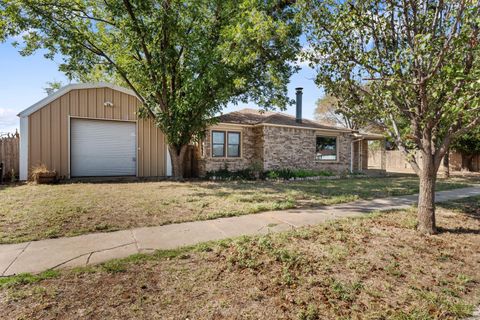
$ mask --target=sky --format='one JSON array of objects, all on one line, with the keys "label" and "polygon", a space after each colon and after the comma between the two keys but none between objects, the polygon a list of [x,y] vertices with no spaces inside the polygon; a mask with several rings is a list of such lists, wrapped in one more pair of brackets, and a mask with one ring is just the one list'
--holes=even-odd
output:
[{"label": "sky", "polygon": [[[58,69],[60,61],[54,61],[46,59],[40,51],[31,56],[26,57],[22,57],[9,41],[5,43],[0,43],[0,133],[13,132],[19,127],[19,120],[16,114],[32,105],[46,96],[44,88],[47,82],[56,81],[60,81],[64,84],[69,84],[68,80]],[[305,63],[299,62],[301,70],[292,76],[288,88],[288,96],[293,99],[295,98],[295,87],[304,87],[303,102],[303,117],[313,119],[316,100],[323,95],[323,91],[314,84],[314,70],[308,67]],[[224,113],[241,109],[247,107],[256,108],[256,104],[251,103],[247,104],[230,105],[222,112]],[[295,116],[295,106],[290,106],[284,112]]]}]

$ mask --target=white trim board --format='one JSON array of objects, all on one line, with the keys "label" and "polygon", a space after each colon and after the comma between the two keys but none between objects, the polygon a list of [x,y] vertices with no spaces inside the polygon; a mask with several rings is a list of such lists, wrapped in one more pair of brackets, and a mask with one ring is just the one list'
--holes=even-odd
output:
[{"label": "white trim board", "polygon": [[28,166],[29,158],[28,160],[29,148],[29,117],[20,117],[20,135],[19,158],[19,176],[20,180],[24,181],[28,180]]},{"label": "white trim board", "polygon": [[36,103],[24,110],[20,112],[17,116],[21,117],[27,117],[55,100],[65,94],[73,90],[80,89],[106,88],[108,88],[131,95],[136,96],[135,92],[132,90],[112,84],[103,82],[101,83],[86,83],[70,84],[61,88],[54,93],[50,95]]}]

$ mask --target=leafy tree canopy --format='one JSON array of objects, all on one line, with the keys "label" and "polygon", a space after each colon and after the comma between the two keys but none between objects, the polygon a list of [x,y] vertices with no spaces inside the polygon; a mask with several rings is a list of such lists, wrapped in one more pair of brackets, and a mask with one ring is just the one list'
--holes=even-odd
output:
[{"label": "leafy tree canopy", "polygon": [[478,127],[456,138],[453,142],[451,148],[463,154],[469,155],[473,155],[480,154],[480,128]]},{"label": "leafy tree canopy", "polygon": [[[380,123],[384,123],[397,145],[406,153],[412,166],[420,177],[419,230],[430,233],[435,232],[434,206],[435,180],[439,165],[453,138],[466,132],[480,123],[480,19],[479,2],[471,0],[415,0],[411,1],[395,0],[335,0],[314,1],[300,0],[309,49],[305,54],[317,71],[316,84],[323,86],[328,94],[341,97],[348,92],[352,95],[362,97],[362,113]],[[416,150],[420,150],[423,163],[417,163],[413,155]]]},{"label": "leafy tree canopy", "polygon": [[[374,123],[376,119],[364,114],[363,105],[365,103],[362,95],[356,95],[355,92],[350,92],[335,92],[335,96],[328,94],[316,101],[315,116],[319,121],[334,125],[338,125],[355,130],[365,129],[371,131],[383,131],[382,128],[383,124]],[[363,87],[366,89],[369,87],[365,86]]]},{"label": "leafy tree canopy", "polygon": [[166,135],[173,160],[174,175],[181,176],[181,161],[187,144],[202,134],[214,115],[221,111],[229,102],[252,101],[266,108],[278,107],[283,108],[290,102],[286,96],[289,77],[297,69],[290,62],[295,61],[300,47],[298,37],[301,31],[294,19],[295,10],[288,0],[115,0],[0,0],[0,40],[15,35],[23,35],[23,44],[19,53],[28,55],[39,49],[47,49],[47,59],[59,55],[64,59],[59,69],[69,76],[79,78],[90,74],[96,67],[122,82],[136,92],[143,105],[139,115],[151,117]]}]

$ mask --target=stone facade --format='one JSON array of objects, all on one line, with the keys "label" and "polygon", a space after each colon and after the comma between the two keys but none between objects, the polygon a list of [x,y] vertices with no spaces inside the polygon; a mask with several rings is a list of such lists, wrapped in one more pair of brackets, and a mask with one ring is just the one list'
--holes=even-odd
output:
[{"label": "stone facade", "polygon": [[337,132],[333,134],[337,137],[337,161],[320,161],[315,159],[316,149],[316,136],[333,136],[332,132],[325,132],[307,129],[283,127],[271,126],[263,126],[264,144],[264,170],[281,169],[287,168],[296,169],[327,170],[340,173],[349,170],[350,164],[350,151],[352,138],[347,133]]},{"label": "stone facade", "polygon": [[[255,160],[260,159],[262,144],[258,134],[258,128],[252,127],[228,126],[214,126],[206,132],[204,141],[202,143],[202,158],[199,162],[199,170],[200,176],[204,176],[208,171],[217,171],[226,168],[231,171],[238,171],[252,166]],[[218,158],[212,157],[211,138],[212,140],[212,131],[239,132],[241,133],[241,150],[239,158],[230,158],[226,157]]]},{"label": "stone facade", "polygon": [[[288,168],[293,169],[327,170],[339,173],[350,170],[351,145],[352,139],[350,133],[317,130],[264,125],[256,126],[223,126],[219,125],[209,129],[202,144],[203,148],[202,157],[199,164],[200,175],[204,176],[207,172],[228,168],[228,170],[235,171],[253,167],[263,170],[282,169]],[[212,152],[211,145],[212,130],[232,131],[241,132],[241,158],[215,158],[211,156]],[[337,137],[337,161],[320,161],[315,159],[317,135]]]}]

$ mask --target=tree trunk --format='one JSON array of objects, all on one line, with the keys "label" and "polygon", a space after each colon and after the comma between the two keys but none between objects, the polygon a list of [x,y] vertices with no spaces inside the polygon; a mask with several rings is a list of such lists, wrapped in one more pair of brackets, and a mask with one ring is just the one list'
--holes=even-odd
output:
[{"label": "tree trunk", "polygon": [[468,172],[472,171],[472,163],[473,155],[465,154],[463,152],[461,156],[462,160],[462,165],[461,170],[464,171],[468,171]]},{"label": "tree trunk", "polygon": [[168,147],[170,154],[172,165],[172,175],[174,179],[178,180],[182,180],[184,177],[184,159],[188,145],[184,145],[180,147],[172,146],[169,145]]},{"label": "tree trunk", "polygon": [[428,234],[436,234],[435,213],[435,198],[436,170],[434,162],[434,157],[431,155],[424,156],[422,169],[420,175],[420,183],[418,205],[418,229],[421,233]]},{"label": "tree trunk", "polygon": [[447,151],[443,159],[442,164],[442,168],[443,177],[448,179],[449,177],[450,179],[449,161],[449,151]]}]

